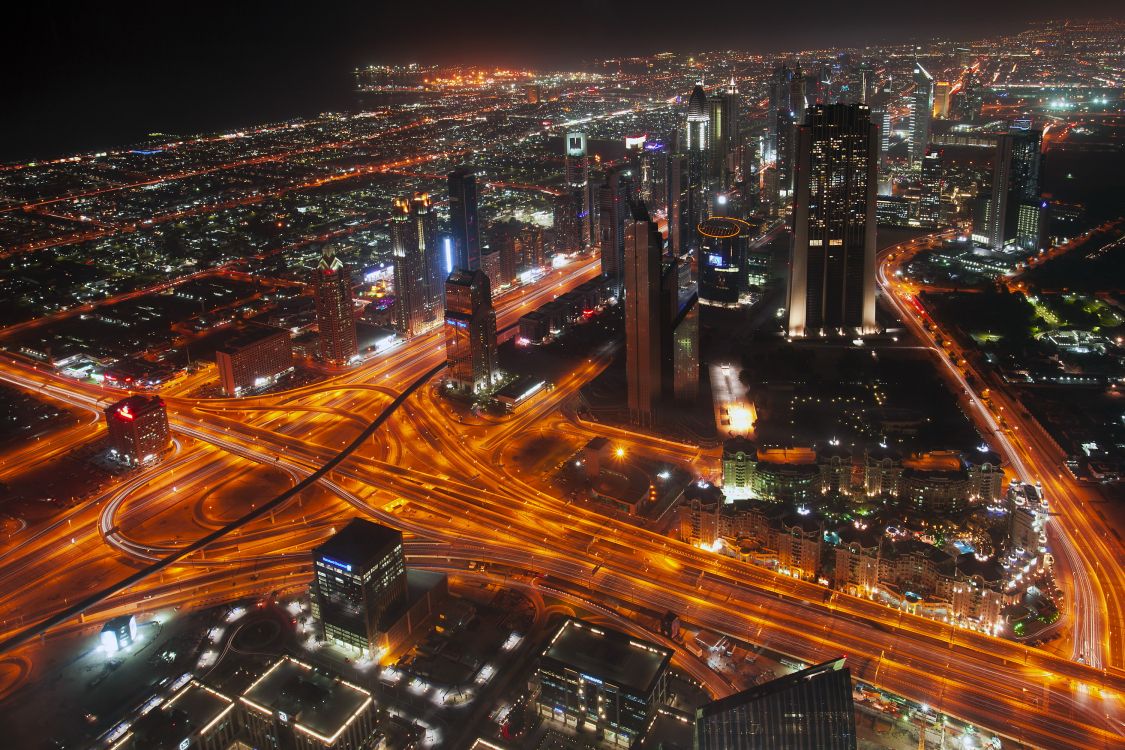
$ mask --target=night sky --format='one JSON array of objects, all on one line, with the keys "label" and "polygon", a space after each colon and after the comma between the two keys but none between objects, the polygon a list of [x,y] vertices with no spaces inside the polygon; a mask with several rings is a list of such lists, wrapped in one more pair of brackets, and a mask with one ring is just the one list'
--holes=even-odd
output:
[{"label": "night sky", "polygon": [[[451,62],[572,67],[590,58],[668,50],[684,51],[736,47],[764,52],[826,45],[839,46],[940,36],[968,39],[1022,30],[1028,21],[1059,15],[1060,4],[1042,0],[895,2],[848,1],[703,3],[677,2],[487,2],[435,0],[368,2],[229,0],[225,2],[68,2],[28,0],[4,14],[2,118],[0,122],[0,161],[50,156],[128,143],[150,132],[191,133],[356,106],[350,70],[357,65],[378,62]],[[1075,18],[1111,15],[1116,4],[1105,0],[1073,0],[1062,7]],[[685,8],[704,11],[696,24],[683,16]]]}]

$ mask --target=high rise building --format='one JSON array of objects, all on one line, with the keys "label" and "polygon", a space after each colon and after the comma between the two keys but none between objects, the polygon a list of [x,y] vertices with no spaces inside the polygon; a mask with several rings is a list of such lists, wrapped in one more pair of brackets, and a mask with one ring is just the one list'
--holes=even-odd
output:
[{"label": "high rise building", "polygon": [[937,81],[934,85],[934,96],[933,117],[943,119],[948,117],[950,110],[950,102],[952,87],[950,81]]},{"label": "high rise building", "polygon": [[601,258],[601,268],[607,287],[613,295],[620,296],[623,288],[624,269],[625,223],[630,214],[629,189],[629,178],[623,174],[621,170],[614,170],[607,175],[605,183],[598,190],[599,219]]},{"label": "high rise building", "polygon": [[992,184],[988,192],[978,196],[974,212],[972,239],[976,243],[995,250],[1003,248],[1007,234],[1006,224],[1008,220],[1014,140],[1012,134],[1001,134],[996,139],[996,145],[993,154]]},{"label": "high rise building", "polygon": [[942,210],[943,174],[943,165],[942,154],[940,150],[931,149],[922,160],[921,169],[921,185],[918,220],[923,227],[936,227],[943,222]]},{"label": "high rise building", "polygon": [[407,599],[407,581],[401,532],[360,518],[356,518],[313,551],[314,580],[312,586],[313,613],[318,623],[323,638],[370,653],[384,619],[395,617]]},{"label": "high rise building", "polygon": [[769,82],[769,99],[767,115],[767,131],[765,145],[763,151],[763,160],[774,163],[779,157],[778,131],[779,114],[791,111],[790,98],[792,71],[786,66],[780,66],[774,70]]},{"label": "high rise building", "polygon": [[415,193],[411,198],[401,197],[394,199],[391,221],[391,230],[395,291],[395,321],[397,330],[406,337],[412,337],[436,323],[441,305],[441,266],[438,255],[436,218],[429,195],[425,193]]},{"label": "high rise building", "polygon": [[711,192],[715,196],[724,194],[731,188],[736,170],[733,162],[739,142],[739,97],[733,76],[727,89],[713,94],[708,101],[708,114],[710,153],[711,158],[709,179]]},{"label": "high rise building", "polygon": [[688,104],[684,134],[683,150],[686,160],[686,170],[687,182],[685,190],[685,203],[683,207],[683,219],[686,225],[684,235],[690,244],[689,250],[698,246],[693,232],[685,231],[687,227],[697,226],[706,216],[708,199],[708,177],[711,165],[710,120],[706,95],[701,85],[697,84],[691,93]]},{"label": "high rise building", "polygon": [[336,255],[331,246],[325,246],[313,277],[316,317],[319,332],[318,349],[320,358],[328,364],[338,367],[348,364],[358,355],[357,333],[352,298],[352,281],[349,269]]},{"label": "high rise building", "polygon": [[1040,181],[1042,161],[1042,130],[1031,128],[1029,120],[1022,120],[1013,124],[1009,131],[1012,139],[1012,161],[1010,173],[1010,193],[1006,226],[1008,234],[1004,240],[1013,240],[1024,250],[1032,251],[1040,249],[1046,220],[1046,207],[1042,200]]},{"label": "high rise building", "polygon": [[925,154],[929,142],[934,98],[934,82],[932,77],[929,73],[921,64],[916,62],[914,73],[914,88],[911,95],[910,110],[910,150],[912,164],[919,164]]},{"label": "high rise building", "polygon": [[171,446],[171,434],[165,404],[161,398],[153,396],[134,395],[110,405],[104,411],[111,454],[119,461],[134,466],[152,461]]},{"label": "high rise building", "polygon": [[752,226],[744,220],[726,217],[714,216],[700,223],[697,229],[700,250],[698,255],[699,273],[699,296],[703,301],[727,304],[737,304],[741,293],[744,276],[743,264]]},{"label": "high rise building", "polygon": [[446,283],[445,335],[447,364],[447,381],[455,391],[467,395],[472,395],[488,389],[494,381],[497,370],[496,341],[496,317],[492,306],[489,280],[482,270],[468,271],[458,269],[450,275]]},{"label": "high rise building", "polygon": [[258,391],[275,383],[281,378],[294,370],[290,330],[267,325],[253,324],[246,327],[216,350],[215,358],[221,385],[226,396],[237,397],[251,391]]},{"label": "high rise building", "polygon": [[850,673],[840,658],[770,681],[700,707],[696,712],[695,750],[856,750],[857,739]]},{"label": "high rise building", "polygon": [[448,174],[447,178],[454,262],[454,268],[469,271],[474,271],[480,269],[481,244],[477,205],[477,188],[475,174],[470,169],[460,168]]},{"label": "high rise building", "polygon": [[664,266],[661,293],[660,332],[662,396],[665,400],[692,402],[697,398],[699,386],[699,311],[697,285],[693,277],[690,257],[673,257]]},{"label": "high rise building", "polygon": [[626,370],[630,421],[641,426],[655,425],[657,407],[661,394],[661,311],[662,239],[656,224],[650,218],[643,206],[638,206],[632,217],[626,222],[624,256],[624,289],[626,352]]},{"label": "high rise building", "polygon": [[797,178],[794,199],[794,221],[788,299],[789,335],[796,336],[842,332],[872,332],[875,328],[875,253],[878,128],[871,121],[867,106],[835,104],[811,107],[797,134]]},{"label": "high rise building", "polygon": [[581,246],[586,249],[595,243],[597,234],[594,223],[591,189],[589,175],[589,158],[587,150],[587,135],[582,132],[568,132],[566,136],[564,173],[565,183],[574,203],[581,230]]}]

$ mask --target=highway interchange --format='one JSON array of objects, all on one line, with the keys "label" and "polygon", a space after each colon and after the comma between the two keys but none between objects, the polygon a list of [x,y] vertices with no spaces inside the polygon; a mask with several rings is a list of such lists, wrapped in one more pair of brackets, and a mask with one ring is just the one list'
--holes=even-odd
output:
[{"label": "highway interchange", "polygon": [[[716,457],[694,446],[563,419],[558,408],[601,370],[606,361],[595,356],[504,421],[456,415],[435,393],[427,377],[444,360],[441,333],[432,331],[344,374],[286,392],[245,399],[198,400],[172,395],[166,397],[177,442],[175,454],[45,526],[15,535],[0,548],[0,638],[11,644],[38,634],[34,625],[72,606],[74,598],[138,575],[137,582],[88,608],[83,618],[94,623],[121,612],[194,607],[308,585],[308,549],[356,512],[405,530],[411,564],[442,569],[477,560],[523,572],[520,584],[541,586],[603,605],[676,612],[688,621],[813,662],[845,653],[856,677],[1021,742],[1044,748],[1122,748],[1122,701],[1125,692],[1120,643],[1120,604],[1105,594],[1122,590],[1114,543],[1082,508],[1083,498],[1056,470],[1028,429],[997,434],[1016,474],[1043,482],[1056,513],[1050,539],[1069,572],[1076,649],[1086,654],[1087,663],[907,614],[702,550],[609,518],[543,491],[498,461],[505,443],[546,423],[589,438],[601,433],[637,452],[656,454],[699,472]],[[255,521],[217,539],[203,550],[147,575],[143,568],[260,505],[330,461],[391,401],[419,382],[381,427],[320,480]],[[10,360],[0,363],[0,380],[95,413],[121,395]],[[598,273],[597,261],[587,259],[502,298],[498,305],[499,326]],[[916,335],[927,336],[883,275],[885,296]],[[72,617],[51,632],[89,631],[90,625]],[[12,646],[6,658],[33,658],[29,646]],[[64,431],[54,438],[62,443],[78,439]],[[991,418],[973,394],[983,421]]]}]

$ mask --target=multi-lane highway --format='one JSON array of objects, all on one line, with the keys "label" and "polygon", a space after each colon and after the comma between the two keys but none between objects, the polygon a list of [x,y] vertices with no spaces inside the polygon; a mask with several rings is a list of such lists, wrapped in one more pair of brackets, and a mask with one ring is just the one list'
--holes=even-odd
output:
[{"label": "multi-lane highway", "polygon": [[[424,386],[319,483],[255,521],[88,609],[87,617],[99,619],[117,612],[198,605],[308,584],[307,549],[356,512],[386,521],[409,534],[408,551],[417,562],[443,556],[448,564],[470,560],[504,564],[526,571],[540,586],[561,589],[603,604],[681,613],[685,620],[774,648],[810,662],[845,652],[858,677],[1033,746],[1049,748],[1119,748],[1125,677],[1114,665],[1101,669],[1007,641],[903,613],[695,548],[568,503],[513,474],[496,460],[502,443],[557,417],[559,407],[603,368],[602,360],[584,361],[508,421],[461,420]],[[96,590],[201,537],[326,463],[399,393],[442,361],[440,332],[423,335],[358,369],[291,391],[246,399],[167,399],[180,450],[161,465],[129,479],[46,528],[29,530],[0,548],[0,573],[11,585],[0,598],[0,609],[20,614],[0,623],[0,640],[21,632],[30,624],[64,609],[74,595]],[[11,362],[0,364],[0,378],[92,411],[114,394]],[[522,313],[596,274],[596,261],[578,264],[500,301],[500,327],[511,324]],[[615,437],[634,451],[654,447],[686,465],[699,457],[687,445],[619,432]],[[259,465],[264,489],[255,497],[249,465]],[[571,435],[599,434],[572,422]],[[218,483],[242,471],[233,488]],[[34,576],[49,567],[51,577]]]}]

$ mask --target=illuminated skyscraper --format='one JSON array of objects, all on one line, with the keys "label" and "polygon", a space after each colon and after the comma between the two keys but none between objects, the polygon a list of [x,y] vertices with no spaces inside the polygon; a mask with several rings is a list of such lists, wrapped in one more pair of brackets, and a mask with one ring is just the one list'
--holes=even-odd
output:
[{"label": "illuminated skyscraper", "polygon": [[1007,234],[1007,224],[1011,191],[1012,158],[1014,142],[1012,134],[1000,134],[996,140],[996,147],[993,154],[992,184],[988,192],[978,196],[974,212],[972,235],[973,241],[983,246],[997,250],[1003,248]]},{"label": "illuminated skyscraper", "polygon": [[934,85],[934,97],[933,116],[936,118],[946,118],[949,114],[951,93],[952,87],[950,81],[937,81]]},{"label": "illuminated skyscraper", "polygon": [[[691,94],[688,104],[685,127],[685,137],[683,151],[686,158],[686,170],[687,182],[685,192],[686,201],[683,207],[683,218],[687,227],[695,227],[705,217],[707,210],[708,176],[711,165],[710,120],[706,95],[701,85],[697,84]],[[695,236],[689,232],[685,232],[685,236],[691,244],[688,249],[694,249],[697,245]]]},{"label": "illuminated skyscraper", "polygon": [[661,395],[661,314],[662,238],[656,225],[641,205],[625,224],[624,271],[624,288],[626,355],[626,371],[630,420],[641,427],[655,425],[657,406]]},{"label": "illuminated skyscraper", "polygon": [[931,149],[922,160],[921,169],[921,191],[919,203],[919,221],[923,227],[935,227],[943,222],[941,206],[941,197],[943,189],[943,168],[942,155],[940,151]]},{"label": "illuminated skyscraper", "polygon": [[445,335],[447,364],[446,380],[454,390],[466,395],[479,393],[492,385],[497,371],[496,340],[496,317],[492,306],[489,279],[481,270],[467,271],[458,269],[449,276],[446,283]]},{"label": "illuminated skyscraper", "polygon": [[813,334],[869,332],[875,329],[875,252],[878,128],[871,121],[867,106],[835,104],[812,106],[797,133],[797,178],[794,199],[794,223],[788,296],[789,332],[792,337]]},{"label": "illuminated skyscraper", "polygon": [[699,273],[699,297],[705,301],[727,304],[738,303],[745,277],[743,265],[751,228],[746,221],[733,218],[714,216],[700,223],[697,229],[700,250],[698,255]]},{"label": "illuminated skyscraper", "polygon": [[857,740],[850,674],[841,658],[776,679],[704,705],[696,711],[695,750],[856,750]]},{"label": "illuminated skyscraper", "polygon": [[357,333],[352,300],[352,282],[350,270],[336,255],[331,246],[325,246],[313,277],[316,317],[319,332],[318,351],[321,359],[332,366],[344,366],[358,355]]},{"label": "illuminated skyscraper", "polygon": [[580,132],[567,132],[565,144],[565,181],[568,191],[572,197],[581,228],[581,242],[583,247],[589,247],[595,242],[597,235],[594,223],[591,189],[589,178],[589,158],[587,150],[587,134]]},{"label": "illuminated skyscraper", "polygon": [[693,278],[690,257],[672,257],[665,265],[662,282],[660,331],[662,395],[665,400],[692,402],[697,398],[699,386],[699,311],[697,285]]},{"label": "illuminated skyscraper", "polygon": [[480,269],[481,246],[477,205],[477,188],[475,175],[470,169],[462,168],[449,173],[448,178],[449,208],[451,220],[454,268],[471,271]]},{"label": "illuminated skyscraper", "polygon": [[401,532],[360,518],[355,518],[313,551],[313,572],[312,599],[313,613],[324,639],[356,648],[370,654],[381,625],[389,617],[394,617],[407,599],[407,581]]},{"label": "illuminated skyscraper", "polygon": [[619,170],[614,170],[607,175],[605,183],[599,188],[598,194],[601,259],[601,269],[607,285],[613,295],[620,296],[623,287],[624,263],[624,237],[625,223],[630,213],[629,198],[629,178]]},{"label": "illuminated skyscraper", "polygon": [[131,465],[146,463],[156,458],[171,446],[171,436],[165,404],[161,398],[134,395],[110,405],[104,411],[111,454],[118,460]]},{"label": "illuminated skyscraper", "polygon": [[738,145],[738,120],[739,116],[738,93],[732,76],[729,87],[725,90],[712,95],[708,101],[709,137],[711,155],[710,176],[710,190],[716,195],[729,191],[736,170],[733,161]]},{"label": "illuminated skyscraper", "polygon": [[934,82],[932,77],[922,65],[916,61],[914,75],[914,89],[911,96],[910,115],[910,131],[911,163],[917,165],[926,153],[926,149],[929,142],[934,98]]},{"label": "illuminated skyscraper", "polygon": [[411,337],[436,323],[441,306],[441,266],[438,255],[436,218],[429,195],[425,193],[415,193],[412,198],[401,197],[394,199],[391,223],[391,230],[396,302],[395,313],[396,328],[404,336]]}]

